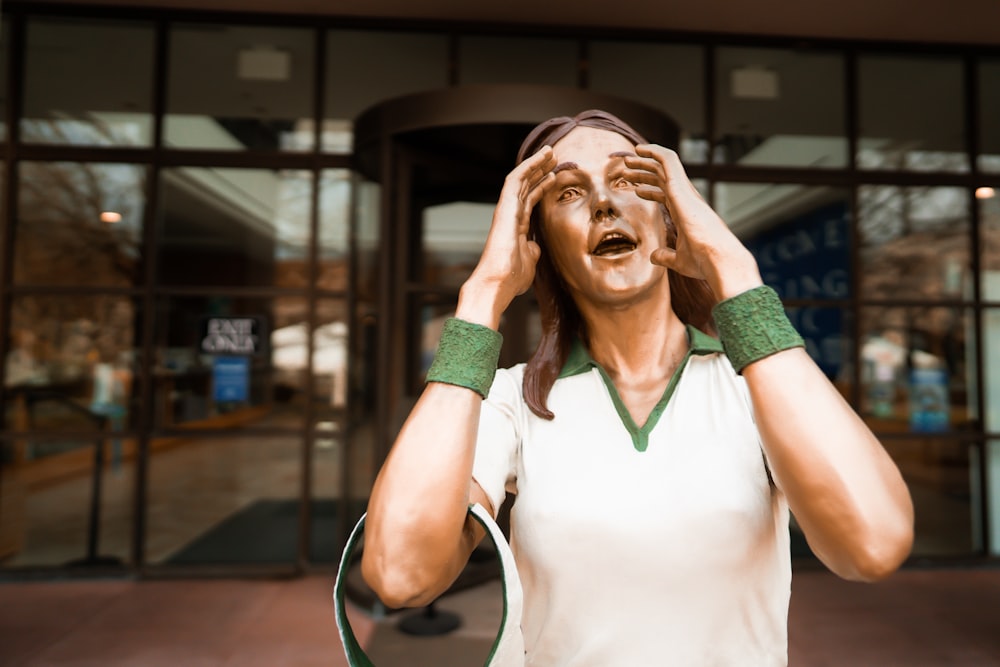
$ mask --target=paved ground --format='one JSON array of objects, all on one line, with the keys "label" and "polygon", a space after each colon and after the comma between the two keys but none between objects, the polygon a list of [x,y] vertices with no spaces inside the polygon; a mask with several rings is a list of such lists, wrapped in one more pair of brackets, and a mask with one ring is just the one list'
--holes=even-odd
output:
[{"label": "paved ground", "polygon": [[[343,667],[345,663],[337,636],[332,608],[330,577],[316,576],[282,581],[201,580],[187,581],[73,581],[0,584],[0,664],[4,667],[195,667],[238,666]],[[949,570],[906,570],[877,585],[849,584],[821,571],[795,573],[790,619],[790,666],[795,667],[881,667],[1000,666],[1000,568]],[[392,662],[378,662],[378,667],[415,667],[429,660],[440,667],[445,654],[449,665],[471,667],[477,659],[461,653],[488,639],[497,608],[495,591],[490,584],[446,598],[440,606],[462,614],[463,628],[448,637],[429,640],[403,635],[394,629],[398,615],[377,621],[355,612],[354,629],[373,655],[402,657]]]}]

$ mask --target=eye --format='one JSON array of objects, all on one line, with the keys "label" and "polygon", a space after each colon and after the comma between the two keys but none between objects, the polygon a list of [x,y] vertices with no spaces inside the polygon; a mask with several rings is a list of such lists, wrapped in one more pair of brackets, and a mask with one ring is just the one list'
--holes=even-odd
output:
[{"label": "eye", "polygon": [[617,189],[627,189],[635,187],[634,183],[628,180],[623,177],[619,177],[613,181],[613,187]]},{"label": "eye", "polygon": [[574,187],[567,187],[560,192],[557,201],[568,201],[577,197],[581,194],[578,189]]}]

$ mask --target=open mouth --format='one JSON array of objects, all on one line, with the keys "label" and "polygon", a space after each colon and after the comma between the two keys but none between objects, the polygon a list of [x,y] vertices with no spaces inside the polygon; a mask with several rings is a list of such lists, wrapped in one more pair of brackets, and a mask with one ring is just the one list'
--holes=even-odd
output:
[{"label": "open mouth", "polygon": [[637,243],[619,232],[609,232],[603,236],[592,251],[592,254],[596,256],[611,256],[618,255],[630,252],[636,249]]}]

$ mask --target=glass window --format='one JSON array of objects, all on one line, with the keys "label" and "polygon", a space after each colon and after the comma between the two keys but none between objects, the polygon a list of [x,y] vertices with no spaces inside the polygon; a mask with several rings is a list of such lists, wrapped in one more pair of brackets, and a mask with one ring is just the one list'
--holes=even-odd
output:
[{"label": "glass window", "polygon": [[1000,199],[993,188],[980,188],[977,192],[977,202],[979,209],[980,224],[981,270],[981,299],[1000,304]]},{"label": "glass window", "polygon": [[162,170],[161,175],[161,208],[158,214],[159,237],[156,249],[159,281],[168,285],[192,285],[305,287],[309,280],[309,247],[312,176],[309,172],[284,170],[184,167]]},{"label": "glass window", "polygon": [[933,433],[976,429],[975,335],[971,313],[961,308],[916,306],[912,307],[866,307],[861,310],[861,338],[859,342],[862,386],[861,414],[876,433],[910,432]]},{"label": "glass window", "polygon": [[159,302],[156,322],[157,365],[155,371],[154,421],[158,428],[188,427],[207,429],[300,428],[306,399],[304,330],[308,315],[306,300],[299,298],[263,298],[215,295],[165,298]]},{"label": "glass window", "polygon": [[[681,131],[679,153],[683,161],[691,163],[704,163],[707,159],[708,144],[705,136],[704,89],[704,49],[699,46],[630,42],[594,41],[589,44],[588,83],[592,90],[634,100],[661,110],[677,122]],[[651,80],[650,73],[655,73],[655,79]]]},{"label": "glass window", "polygon": [[979,65],[979,129],[980,133],[978,167],[982,172],[1000,173],[1000,60],[982,60]]},{"label": "glass window", "polygon": [[860,168],[926,171],[936,170],[958,172],[968,171],[962,63],[959,58],[909,57],[886,55],[868,55],[858,59],[859,102],[859,134],[857,163]]},{"label": "glass window", "polygon": [[354,192],[354,239],[353,258],[357,266],[355,293],[359,302],[372,305],[378,303],[379,269],[379,246],[381,215],[381,185],[358,177]]},{"label": "glass window", "polygon": [[964,441],[915,436],[900,438],[883,438],[883,444],[900,469],[908,486],[915,510],[913,557],[923,557],[967,555],[974,550],[974,537],[979,531],[978,518],[978,474],[976,460],[978,453],[975,445]]},{"label": "glass window", "polygon": [[27,31],[23,118],[21,122],[22,140],[26,142],[57,144],[148,146],[152,140],[152,112],[154,30],[151,24],[132,22],[40,18],[28,20]]},{"label": "glass window", "polygon": [[929,187],[862,186],[859,190],[860,281],[862,295],[868,299],[900,299],[971,298],[970,271],[970,254],[969,193],[965,188]]},{"label": "glass window", "polygon": [[221,150],[262,150],[307,151],[313,148],[314,33],[309,30],[257,27],[178,24],[171,29],[166,118],[164,128],[167,147]]},{"label": "glass window", "polygon": [[844,113],[844,63],[841,54],[774,49],[721,48],[717,50],[715,77],[717,118],[715,131],[714,156],[716,162],[755,166],[781,166],[807,168],[842,167],[848,163]]},{"label": "glass window", "polygon": [[426,284],[459,288],[471,274],[479,260],[490,228],[495,204],[458,201],[427,207],[422,211],[422,274],[419,278]]},{"label": "glass window", "polygon": [[8,22],[4,21],[0,25],[0,141],[7,141],[7,126],[6,122],[7,104],[6,92],[7,86],[8,46],[10,41],[9,34]]},{"label": "glass window", "polygon": [[[331,169],[322,172],[321,189],[321,209],[319,235],[319,274],[318,287],[323,290],[346,291],[349,260],[349,250],[348,246],[351,203],[352,171],[344,169]],[[359,201],[358,208],[370,205],[370,201]],[[359,193],[359,198],[366,195]]]},{"label": "glass window", "polygon": [[460,84],[508,83],[553,85],[575,87],[578,83],[578,42],[567,39],[547,39],[527,37],[462,36],[459,45],[459,72],[458,79]]},{"label": "glass window", "polygon": [[10,345],[4,367],[4,383],[11,397],[5,406],[5,421],[7,428],[22,431],[30,429],[72,431],[122,430],[135,420],[138,396],[135,375],[136,348],[141,338],[141,314],[137,303],[125,296],[87,294],[70,296],[19,296],[12,299],[8,333]]},{"label": "glass window", "polygon": [[[335,153],[350,153],[352,149],[354,119],[369,107],[379,102],[409,93],[441,88],[448,86],[449,56],[448,38],[444,35],[432,34],[334,30],[328,33],[324,110],[323,150]],[[359,58],[365,63],[363,67],[358,66]]]},{"label": "glass window", "polygon": [[186,565],[240,563],[293,563],[297,559],[299,527],[299,484],[301,465],[301,437],[213,437],[201,435],[181,435],[152,442],[150,447],[146,553],[147,562],[168,565]]},{"label": "glass window", "polygon": [[988,308],[983,311],[983,330],[982,334],[984,359],[982,365],[985,385],[984,390],[984,401],[985,405],[984,428],[988,433],[1000,433],[1000,308]]},{"label": "glass window", "polygon": [[[0,445],[0,567],[9,568],[128,564],[131,552],[135,467],[129,463],[135,456],[135,441],[100,438],[66,438],[44,440],[12,440]],[[104,466],[96,466],[97,448],[101,448]],[[92,523],[91,511],[97,509],[97,522]]]},{"label": "glass window", "polygon": [[852,313],[845,309],[817,306],[786,307],[788,317],[805,342],[807,352],[847,401],[852,401],[854,357],[853,322]]},{"label": "glass window", "polygon": [[142,235],[145,205],[146,168],[138,165],[97,163],[39,162],[21,162],[20,169],[17,218],[15,222],[14,279],[19,284],[133,286],[142,282]]},{"label": "glass window", "polygon": [[987,443],[985,449],[985,462],[987,479],[993,480],[990,487],[987,491],[987,503],[988,533],[990,537],[990,543],[988,547],[988,554],[995,556],[1000,556],[1000,497],[995,480],[1000,479],[1000,441],[992,440]]}]

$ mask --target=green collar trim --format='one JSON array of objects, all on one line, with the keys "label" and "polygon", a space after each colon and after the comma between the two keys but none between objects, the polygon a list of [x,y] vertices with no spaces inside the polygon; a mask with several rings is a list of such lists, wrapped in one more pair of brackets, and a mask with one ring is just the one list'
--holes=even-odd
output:
[{"label": "green collar trim", "polygon": [[638,426],[625,406],[617,389],[605,370],[591,356],[579,337],[575,340],[559,377],[564,378],[588,372],[592,368],[597,368],[606,386],[620,419],[631,437],[633,445],[637,451],[644,452],[648,447],[649,434],[656,425],[665,409],[681,377],[691,355],[705,355],[724,352],[721,342],[688,324],[686,329],[689,345],[688,351],[668,383],[663,395],[648,417],[644,425]]}]

